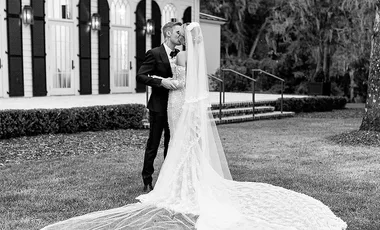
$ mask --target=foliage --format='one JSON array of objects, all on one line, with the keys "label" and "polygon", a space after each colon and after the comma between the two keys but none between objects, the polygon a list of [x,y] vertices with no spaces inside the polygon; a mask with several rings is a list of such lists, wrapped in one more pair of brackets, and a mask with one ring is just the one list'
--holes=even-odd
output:
[{"label": "foliage", "polygon": [[72,133],[88,131],[93,131],[113,129],[142,128],[142,121],[146,106],[138,104],[127,104],[125,105],[97,106],[63,109],[43,109],[21,110],[8,110],[0,111],[0,139],[22,136],[28,136],[52,133]]},{"label": "foliage", "polygon": [[[258,0],[238,1],[202,0],[201,5],[201,11],[226,18],[227,22],[222,28],[222,68],[232,65],[239,65],[236,69],[244,67],[249,69],[242,74],[250,74],[250,63],[255,62],[255,68],[259,68],[283,78],[286,82],[285,89],[287,93],[296,93],[307,94],[307,81],[331,81],[333,95],[344,95],[355,101],[363,101],[366,96],[366,85],[369,66],[370,46],[370,39],[372,35],[372,27],[374,19],[375,0],[339,0],[335,1],[313,0]],[[272,82],[264,78],[261,90],[267,92],[278,91],[277,82]],[[248,86],[230,86],[231,89],[239,89],[249,88],[251,83],[247,82]]]},{"label": "foliage", "polygon": [[[331,111],[334,109],[343,109],[347,103],[347,99],[344,97],[328,97],[325,96],[321,97],[315,97],[293,98],[283,98],[283,111],[292,111],[297,113],[304,112],[320,112]],[[276,110],[281,110],[281,99],[278,99],[275,106]]]}]

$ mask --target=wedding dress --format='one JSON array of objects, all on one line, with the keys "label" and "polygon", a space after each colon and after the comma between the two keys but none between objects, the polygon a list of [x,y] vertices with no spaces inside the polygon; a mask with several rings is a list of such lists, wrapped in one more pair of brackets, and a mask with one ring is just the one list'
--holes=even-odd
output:
[{"label": "wedding dress", "polygon": [[193,22],[185,28],[188,55],[187,68],[180,66],[173,66],[174,75],[181,89],[175,91],[171,91],[169,95],[168,108],[169,127],[172,135],[167,156],[159,174],[154,190],[137,198],[140,202],[113,209],[91,213],[51,225],[43,229],[161,229],[236,230],[331,230],[344,230],[348,226],[340,218],[336,217],[328,207],[319,201],[309,196],[279,187],[263,183],[233,181],[230,174],[227,163],[215,125],[211,119],[210,106],[202,34],[198,23]]}]

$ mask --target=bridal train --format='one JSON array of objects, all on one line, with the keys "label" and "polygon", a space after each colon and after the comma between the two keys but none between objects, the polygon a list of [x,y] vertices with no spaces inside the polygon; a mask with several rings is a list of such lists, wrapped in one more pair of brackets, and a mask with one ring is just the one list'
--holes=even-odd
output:
[{"label": "bridal train", "polygon": [[113,209],[96,212],[73,218],[45,227],[44,230],[57,229],[151,229],[172,229],[229,230],[234,229],[253,230],[343,230],[347,228],[346,223],[339,218],[323,203],[307,195],[265,183],[233,181],[215,124],[211,119],[210,107],[203,41],[199,24],[192,22],[184,29],[187,43],[187,67],[177,65],[173,66],[174,77],[185,86],[180,90],[170,92],[168,106],[169,127],[172,135],[167,155],[153,190],[136,198],[140,202]]}]

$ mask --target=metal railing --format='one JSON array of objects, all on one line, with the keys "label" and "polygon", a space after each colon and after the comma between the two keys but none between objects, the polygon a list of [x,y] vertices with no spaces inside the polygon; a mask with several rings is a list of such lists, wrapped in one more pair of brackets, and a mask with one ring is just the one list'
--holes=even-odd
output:
[{"label": "metal railing", "polygon": [[252,69],[251,72],[252,70],[252,74],[255,78],[255,74],[256,72],[263,73],[280,81],[281,81],[281,103],[280,108],[281,106],[281,113],[283,113],[283,98],[284,88],[284,84],[285,80],[279,77],[265,71],[260,69]]},{"label": "metal railing", "polygon": [[222,91],[224,88],[224,81],[221,79],[217,77],[213,76],[210,73],[208,76],[218,81],[219,83],[219,120],[222,120]]},{"label": "metal railing", "polygon": [[222,77],[223,83],[223,103],[225,103],[225,90],[224,85],[225,79],[225,75],[224,73],[228,71],[229,72],[235,73],[237,75],[245,78],[251,80],[252,84],[252,100],[253,118],[255,115],[255,84],[256,80],[250,77],[240,73],[234,70],[230,69],[221,69],[221,71],[223,71]]}]

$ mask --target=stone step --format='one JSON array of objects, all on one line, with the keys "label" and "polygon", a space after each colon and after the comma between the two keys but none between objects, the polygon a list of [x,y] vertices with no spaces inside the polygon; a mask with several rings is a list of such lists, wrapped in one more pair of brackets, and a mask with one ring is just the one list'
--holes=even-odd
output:
[{"label": "stone step", "polygon": [[[242,101],[240,102],[231,102],[222,104],[222,109],[234,108],[251,107],[252,107],[253,103],[252,101]],[[258,106],[274,106],[276,105],[276,101],[270,100],[266,101],[256,101],[255,103],[255,107]],[[211,109],[214,110],[218,110],[219,108],[219,103],[214,103],[211,105]]]},{"label": "stone step", "polygon": [[[252,114],[253,108],[251,107],[244,107],[240,108],[234,108],[222,109],[221,114],[222,112],[222,117],[232,116],[243,115],[247,115]],[[264,113],[273,112],[275,108],[272,106],[255,106],[255,114]],[[218,118],[219,116],[219,109],[215,110],[212,110],[212,113],[215,118]]]},{"label": "stone step", "polygon": [[238,116],[222,117],[221,121],[219,118],[215,119],[214,120],[217,125],[222,124],[237,123],[251,121],[269,119],[278,119],[288,117],[292,117],[296,114],[293,112],[286,112],[274,111],[272,112],[256,114],[255,114],[254,118],[251,113],[251,115],[242,115]]},{"label": "stone step", "polygon": [[[287,112],[274,111],[270,112],[262,113],[255,114],[254,118],[252,114],[246,115],[232,116],[222,117],[222,119],[217,118],[213,119],[217,125],[222,124],[236,123],[252,121],[258,120],[271,119],[277,119],[289,117],[292,117],[296,114],[293,112]],[[144,128],[149,128],[149,123],[146,119],[145,121],[143,121]]]}]

